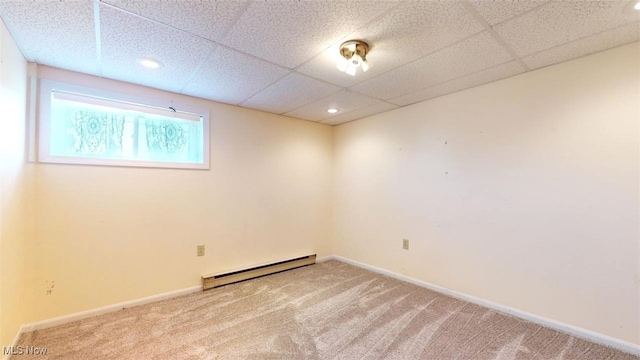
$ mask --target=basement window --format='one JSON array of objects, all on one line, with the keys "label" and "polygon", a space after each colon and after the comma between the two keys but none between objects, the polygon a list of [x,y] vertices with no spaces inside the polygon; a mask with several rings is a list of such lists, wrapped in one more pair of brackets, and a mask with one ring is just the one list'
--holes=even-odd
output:
[{"label": "basement window", "polygon": [[54,81],[42,80],[40,85],[39,162],[52,163],[194,169],[209,169],[209,110],[173,103],[168,106],[157,100],[140,98],[127,95],[107,92]]}]

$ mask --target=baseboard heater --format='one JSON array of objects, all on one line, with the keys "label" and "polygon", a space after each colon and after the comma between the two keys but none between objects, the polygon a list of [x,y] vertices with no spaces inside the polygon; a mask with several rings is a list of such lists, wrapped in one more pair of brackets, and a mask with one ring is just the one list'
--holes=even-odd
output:
[{"label": "baseboard heater", "polygon": [[308,265],[315,264],[316,260],[316,254],[305,256],[269,264],[231,272],[214,275],[206,275],[202,276],[203,290],[214,288],[241,281],[272,274]]}]

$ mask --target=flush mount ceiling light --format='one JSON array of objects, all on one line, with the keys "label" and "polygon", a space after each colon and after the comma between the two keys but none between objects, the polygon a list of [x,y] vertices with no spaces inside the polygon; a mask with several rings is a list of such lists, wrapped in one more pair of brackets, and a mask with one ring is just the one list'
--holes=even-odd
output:
[{"label": "flush mount ceiling light", "polygon": [[142,58],[144,59],[138,59],[138,62],[143,66],[150,69],[157,69],[161,67],[161,63],[155,60],[147,58]]},{"label": "flush mount ceiling light", "polygon": [[352,40],[343,43],[339,49],[341,56],[337,64],[337,68],[341,71],[345,72],[354,77],[359,66],[365,72],[368,70],[370,66],[366,59],[366,56],[369,51],[369,47],[367,43],[357,40]]},{"label": "flush mount ceiling light", "polygon": [[338,109],[334,108],[331,108],[326,111],[329,113],[334,114],[338,112]]}]

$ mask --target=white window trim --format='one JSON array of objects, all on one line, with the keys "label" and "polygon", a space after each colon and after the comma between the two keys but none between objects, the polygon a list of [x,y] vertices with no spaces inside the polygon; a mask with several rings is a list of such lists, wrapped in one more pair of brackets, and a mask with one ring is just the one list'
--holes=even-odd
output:
[{"label": "white window trim", "polygon": [[86,157],[60,156],[50,154],[50,138],[51,93],[54,89],[67,93],[73,93],[98,99],[107,99],[130,104],[134,107],[141,106],[162,109],[168,109],[167,101],[124,94],[45,79],[40,79],[38,130],[38,161],[44,163],[114,166],[189,169],[210,169],[210,125],[208,109],[180,103],[171,102],[170,106],[185,114],[201,114],[203,125],[203,164],[172,162],[163,162],[129,159],[125,160],[119,159],[107,159]]}]

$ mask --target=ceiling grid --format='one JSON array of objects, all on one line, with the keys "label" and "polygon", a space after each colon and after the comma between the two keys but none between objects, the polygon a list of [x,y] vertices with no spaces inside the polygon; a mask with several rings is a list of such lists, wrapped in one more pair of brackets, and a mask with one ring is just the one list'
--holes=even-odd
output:
[{"label": "ceiling grid", "polygon": [[[506,78],[543,67],[640,40],[640,11],[633,11],[633,0],[433,0],[370,0],[366,1],[322,0],[294,2],[286,0],[224,0],[214,1],[180,0],[68,0],[54,1],[0,0],[0,15],[26,59],[41,64],[302,119],[335,125]],[[339,45],[348,40],[363,40],[371,47],[366,59],[372,68],[352,76],[338,70]],[[155,59],[163,65],[157,70],[142,69],[138,61],[144,58]],[[328,108],[338,109],[335,114],[327,113]]]}]

